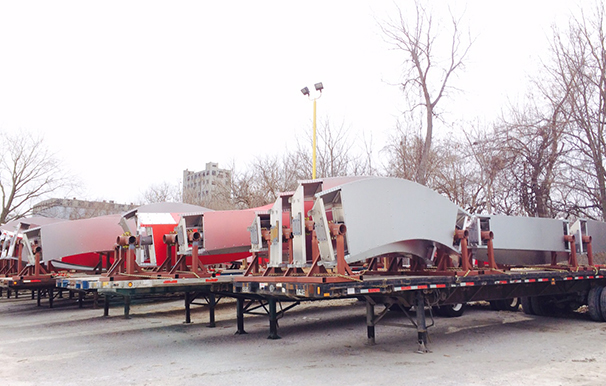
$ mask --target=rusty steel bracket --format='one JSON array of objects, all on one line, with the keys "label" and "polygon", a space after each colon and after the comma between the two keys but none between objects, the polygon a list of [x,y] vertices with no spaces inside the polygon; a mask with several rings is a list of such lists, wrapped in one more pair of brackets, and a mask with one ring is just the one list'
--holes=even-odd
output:
[{"label": "rusty steel bracket", "polygon": [[463,271],[470,271],[472,268],[468,248],[468,239],[469,233],[467,230],[455,229],[455,240],[460,241],[461,259],[461,267]]}]

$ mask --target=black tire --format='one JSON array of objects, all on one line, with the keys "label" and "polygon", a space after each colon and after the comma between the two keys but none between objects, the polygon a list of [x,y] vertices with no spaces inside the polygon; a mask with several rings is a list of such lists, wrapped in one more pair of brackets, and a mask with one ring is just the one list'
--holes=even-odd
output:
[{"label": "black tire", "polygon": [[530,297],[522,297],[521,299],[522,309],[523,307],[523,312],[528,315],[535,315],[533,308],[532,310],[532,305],[530,299]]},{"label": "black tire", "polygon": [[397,303],[393,303],[388,307],[390,312],[399,312],[401,313],[410,311],[412,307],[408,306],[405,306]]},{"label": "black tire", "polygon": [[547,316],[548,314],[545,304],[542,298],[538,296],[534,296],[530,298],[530,300],[532,309],[535,315],[540,316]]},{"label": "black tire", "polygon": [[588,308],[589,314],[592,320],[600,322],[606,320],[603,318],[601,304],[601,296],[603,292],[603,287],[598,286],[591,288],[588,294]]},{"label": "black tire", "polygon": [[515,297],[517,298],[513,298],[502,300],[502,310],[513,312],[517,312],[519,309],[521,301],[520,298]]},{"label": "black tire", "polygon": [[602,290],[600,298],[600,304],[602,319],[604,321],[606,321],[606,291],[604,290]]},{"label": "black tire", "polygon": [[432,312],[433,316],[444,316],[442,312],[441,307],[437,306],[433,306],[432,308]]},{"label": "black tire", "polygon": [[491,310],[498,311],[504,310],[503,309],[503,305],[504,305],[502,300],[492,300],[494,301],[490,301],[490,306]]},{"label": "black tire", "polygon": [[490,301],[490,306],[492,310],[501,311],[508,311],[515,312],[519,310],[520,302],[520,298],[509,298],[511,299],[506,299]]},{"label": "black tire", "polygon": [[556,307],[553,302],[550,302],[550,298],[546,296],[535,296],[530,298],[531,306],[533,311],[535,315],[542,316],[552,316],[558,312]]},{"label": "black tire", "polygon": [[443,316],[450,317],[459,317],[463,315],[465,308],[466,305],[463,303],[457,303],[459,304],[455,304],[440,306],[440,310],[439,314]]}]

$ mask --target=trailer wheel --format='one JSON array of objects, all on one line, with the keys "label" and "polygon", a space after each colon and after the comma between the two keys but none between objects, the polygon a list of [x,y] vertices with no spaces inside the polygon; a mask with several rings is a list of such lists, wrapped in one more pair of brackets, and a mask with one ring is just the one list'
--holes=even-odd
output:
[{"label": "trailer wheel", "polygon": [[522,297],[521,299],[522,309],[523,307],[523,312],[528,315],[535,315],[533,308],[532,310],[532,305],[530,299],[530,297]]},{"label": "trailer wheel", "polygon": [[439,313],[440,315],[448,317],[459,317],[463,315],[465,308],[465,304],[463,303],[457,303],[459,304],[455,304],[440,306]]},{"label": "trailer wheel", "polygon": [[508,311],[515,312],[519,310],[520,302],[520,298],[514,298],[506,299],[490,301],[490,306],[492,310],[501,311]]},{"label": "trailer wheel", "polygon": [[592,320],[600,322],[605,320],[602,315],[601,302],[601,296],[604,291],[602,290],[605,287],[597,286],[590,289],[588,296],[588,308],[589,314]]},{"label": "trailer wheel", "polygon": [[606,321],[606,291],[604,290],[602,290],[600,297],[600,304],[602,319],[604,321]]},{"label": "trailer wheel", "polygon": [[401,312],[401,313],[410,311],[412,307],[410,306],[405,306],[401,304],[395,303],[394,303],[390,305],[386,304],[386,308],[387,306],[391,312]]},{"label": "trailer wheel", "polygon": [[515,297],[515,298],[506,299],[501,301],[502,303],[502,309],[506,311],[516,312],[519,310],[520,302],[521,304],[520,298]]},{"label": "trailer wheel", "polygon": [[549,302],[550,298],[545,296],[535,296],[530,298],[531,308],[535,315],[540,316],[550,316],[556,313],[557,310],[553,303]]}]

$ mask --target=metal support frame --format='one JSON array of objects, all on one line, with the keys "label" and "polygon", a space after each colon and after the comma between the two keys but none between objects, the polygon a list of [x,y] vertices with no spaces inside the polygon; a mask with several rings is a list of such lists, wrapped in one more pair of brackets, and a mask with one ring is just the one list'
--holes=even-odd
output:
[{"label": "metal support frame", "polygon": [[173,255],[176,249],[176,234],[169,234],[163,235],[163,240],[166,246],[167,250],[167,254],[166,258],[160,266],[157,267],[152,271],[157,272],[165,272],[169,273],[173,267]]},{"label": "metal support frame", "polygon": [[191,266],[187,266],[186,262],[187,254],[183,253],[179,255],[176,262],[169,272],[170,275],[176,278],[191,278],[214,277],[215,273],[211,271],[204,265],[200,259],[199,251],[202,240],[199,232],[189,232],[188,237],[191,242]]},{"label": "metal support frame", "polygon": [[[0,275],[3,275],[7,277],[17,274],[23,269],[22,257],[23,245],[21,239],[15,239],[16,244],[11,255],[5,258],[0,260]],[[0,294],[1,297],[1,291]]]},{"label": "metal support frame", "polygon": [[[200,305],[207,305],[209,308],[209,323],[206,327],[212,328],[216,327],[215,314],[215,310],[216,306],[222,298],[220,295],[217,299],[216,293],[208,292],[194,292],[186,291],[184,295],[185,307],[185,324],[189,324],[192,323],[191,318],[191,304]],[[206,303],[193,303],[200,295],[204,295],[204,299],[206,300]]]},{"label": "metal support frame", "polygon": [[[36,295],[37,306],[40,307],[41,305],[41,298],[44,296],[48,296],[49,302],[49,308],[53,308],[53,301],[55,297],[59,296],[60,292],[55,293],[54,288],[50,287],[51,288],[40,288],[36,290],[35,289]],[[32,300],[33,298],[34,292],[33,290],[32,293]]]},{"label": "metal support frame", "polygon": [[327,272],[326,268],[322,265],[320,265],[321,259],[316,230],[315,230],[313,221],[308,220],[306,223],[306,228],[311,231],[312,256],[312,265],[307,275],[309,277],[314,276],[312,275],[326,274]]},{"label": "metal support frame", "polygon": [[[240,335],[247,334],[244,328],[244,314],[263,315],[268,315],[269,319],[269,332],[268,339],[276,340],[281,338],[278,334],[279,321],[285,314],[285,313],[301,303],[297,300],[293,300],[291,304],[283,308],[281,299],[271,296],[266,297],[260,296],[254,297],[236,297],[237,302],[236,306],[237,320],[237,330],[234,335]],[[264,312],[258,312],[256,311],[262,308]]]},{"label": "metal support frame", "polygon": [[42,260],[41,253],[42,255],[42,249],[38,246],[34,250],[35,261],[33,265],[28,265],[19,270],[18,276],[39,278],[40,277],[49,275],[50,268],[48,269],[43,265]]},{"label": "metal support frame", "polygon": [[258,274],[260,273],[261,263],[260,261],[262,258],[258,252],[252,252],[252,260],[245,271],[243,276],[249,276],[254,274]]},{"label": "metal support frame", "polygon": [[119,236],[117,239],[116,252],[116,258],[112,266],[107,271],[106,276],[111,278],[114,277],[114,278],[123,276],[127,277],[130,275],[138,275],[142,273],[141,269],[136,262],[136,255],[135,250],[137,239],[133,236]]},{"label": "metal support frame", "polygon": [[[124,314],[123,314],[125,319],[131,319],[130,315],[131,297],[130,295],[124,295],[123,293],[123,306]],[[103,316],[105,317],[109,317],[110,303],[111,299],[111,295],[105,292],[104,297],[104,312]]]},{"label": "metal support frame", "polygon": [[[426,353],[431,352],[428,348],[429,337],[428,328],[434,325],[433,316],[430,309],[430,314],[433,322],[428,326],[426,321],[425,308],[426,302],[425,297],[422,291],[416,291],[414,298],[416,313],[416,321],[411,317],[405,307],[399,306],[411,323],[411,327],[416,328],[417,332],[418,353]],[[389,312],[391,306],[398,303],[387,302],[384,309],[379,314],[375,314],[375,307],[377,303],[372,297],[366,295],[366,313],[367,335],[367,344],[372,345],[376,345],[376,334],[375,327]]]}]

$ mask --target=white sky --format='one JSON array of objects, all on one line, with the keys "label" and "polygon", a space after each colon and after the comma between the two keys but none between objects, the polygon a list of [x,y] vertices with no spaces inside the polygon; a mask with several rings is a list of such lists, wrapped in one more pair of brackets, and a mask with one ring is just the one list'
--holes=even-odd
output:
[{"label": "white sky", "polygon": [[[122,203],[135,202],[152,183],[178,183],[184,169],[201,170],[210,160],[226,167],[233,159],[240,170],[258,155],[281,153],[286,147],[294,148],[294,137],[311,128],[312,104],[299,91],[321,81],[326,89],[318,103],[318,116],[349,127],[351,135],[372,135],[376,153],[383,147],[403,107],[400,89],[387,83],[398,82],[402,60],[384,41],[377,23],[394,12],[394,1],[112,1],[0,1],[0,131],[24,129],[44,134],[46,144],[64,160],[65,168],[81,180],[84,190],[77,198],[114,200]],[[451,120],[493,119],[508,100],[524,90],[527,76],[535,73],[541,56],[546,52],[551,23],[558,22],[564,29],[569,9],[577,9],[576,3],[565,1],[479,1],[432,1],[435,8],[445,10],[449,4],[457,11],[466,9],[465,19],[475,40],[465,72],[455,82],[465,92],[439,104]],[[582,6],[589,9],[594,1],[589,1]]]}]

